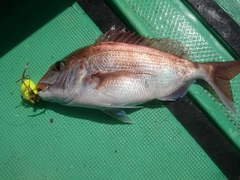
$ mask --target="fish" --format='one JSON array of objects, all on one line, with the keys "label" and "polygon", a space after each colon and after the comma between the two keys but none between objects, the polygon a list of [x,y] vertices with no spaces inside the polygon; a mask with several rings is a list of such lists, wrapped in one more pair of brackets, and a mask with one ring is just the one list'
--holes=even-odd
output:
[{"label": "fish", "polygon": [[38,96],[44,101],[56,102],[62,105],[98,109],[111,116],[126,123],[133,123],[124,110],[127,108],[142,108],[144,103],[155,99],[163,101],[173,101],[184,96],[187,92],[190,86],[198,79],[204,80],[214,89],[221,100],[230,111],[236,113],[233,101],[229,80],[235,77],[240,71],[240,61],[216,62],[207,62],[201,63],[188,60],[189,50],[182,42],[168,38],[160,38],[156,39],[139,35],[131,32],[125,29],[117,28],[114,26],[101,36],[92,44],[76,50],[51,66],[37,84]]}]

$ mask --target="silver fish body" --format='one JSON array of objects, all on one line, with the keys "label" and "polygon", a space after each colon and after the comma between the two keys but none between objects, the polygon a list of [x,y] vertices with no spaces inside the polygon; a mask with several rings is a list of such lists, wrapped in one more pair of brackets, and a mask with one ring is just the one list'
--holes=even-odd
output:
[{"label": "silver fish body", "polygon": [[[42,77],[37,86],[40,91],[38,94],[43,100],[60,103],[64,105],[84,107],[100,109],[112,116],[125,122],[131,121],[121,109],[126,108],[135,108],[139,105],[151,100],[156,99],[164,101],[174,100],[185,95],[190,85],[197,79],[202,79],[208,82],[216,91],[222,100],[230,110],[234,111],[231,92],[229,89],[229,84],[228,80],[235,76],[240,71],[240,64],[236,61],[224,63],[199,63],[190,61],[183,58],[185,54],[184,50],[179,42],[165,39],[163,40],[154,40],[127,33],[126,38],[124,38],[124,32],[118,34],[114,28],[103,36],[94,44],[75,51],[62,60],[57,62],[49,68],[48,72]],[[168,46],[175,43],[178,46],[174,48],[164,46],[164,42]],[[166,51],[161,50],[162,45]],[[107,39],[110,34],[112,37]],[[220,72],[224,69],[225,73]]]}]

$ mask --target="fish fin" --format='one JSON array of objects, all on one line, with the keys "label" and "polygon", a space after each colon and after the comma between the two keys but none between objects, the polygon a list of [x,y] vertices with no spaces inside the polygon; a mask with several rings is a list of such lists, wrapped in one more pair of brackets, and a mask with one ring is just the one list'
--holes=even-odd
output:
[{"label": "fish fin", "polygon": [[194,81],[193,82],[189,82],[187,83],[183,86],[171,94],[167,96],[159,98],[159,100],[164,101],[174,101],[179,98],[182,98],[187,92],[190,86]]},{"label": "fish fin", "polygon": [[100,36],[95,42],[95,44],[97,44],[101,42],[118,42],[131,44],[149,47],[153,48],[172,54],[186,59],[189,54],[189,51],[187,47],[182,43],[180,41],[174,40],[167,38],[162,38],[158,39],[147,37],[142,36],[131,32],[126,30],[125,28],[115,28],[115,26],[111,27],[106,33]]},{"label": "fish fin", "polygon": [[156,40],[157,42],[155,44],[153,48],[158,49],[165,52],[169,53],[182,58],[188,58],[190,53],[189,49],[181,42],[179,41],[167,38],[163,38]]},{"label": "fish fin", "polygon": [[212,70],[208,72],[211,72],[210,76],[206,79],[209,84],[211,85],[227,108],[233,112],[233,113],[237,113],[233,102],[232,93],[230,85],[230,80],[236,76],[240,71],[240,62],[238,59],[237,61],[223,62],[217,62],[207,63],[203,63],[203,66],[206,66],[204,67]]},{"label": "fish fin", "polygon": [[128,109],[134,109],[143,108],[143,106],[139,106],[127,105],[121,105],[117,106],[110,106],[108,107],[115,108]]},{"label": "fish fin", "polygon": [[121,121],[125,123],[134,123],[134,121],[133,121],[129,118],[125,112],[125,111],[118,109],[102,109],[100,110],[107,114],[116,119]]},{"label": "fish fin", "polygon": [[98,72],[91,75],[91,79],[95,82],[95,88],[98,89],[104,86],[106,82],[113,80],[113,81],[120,77],[125,76],[142,75],[148,75],[155,76],[154,72],[152,71],[146,71],[134,70],[136,71],[130,70],[119,70],[121,71],[109,72],[105,72],[107,73],[102,72]]}]

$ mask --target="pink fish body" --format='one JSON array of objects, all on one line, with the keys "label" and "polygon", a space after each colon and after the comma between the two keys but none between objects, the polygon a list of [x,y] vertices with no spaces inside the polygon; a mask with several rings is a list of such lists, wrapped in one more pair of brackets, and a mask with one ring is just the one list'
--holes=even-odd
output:
[{"label": "pink fish body", "polygon": [[124,122],[132,122],[122,109],[127,108],[137,108],[141,104],[154,99],[158,99],[164,101],[169,101],[174,100],[185,95],[190,85],[198,79],[202,79],[208,82],[217,93],[223,102],[231,111],[235,112],[229,81],[232,78],[240,71],[240,61],[222,62],[198,63],[183,59],[187,52],[186,48],[180,42],[168,39],[154,39],[146,38],[118,29],[112,28],[106,34],[101,36],[94,44],[77,50],[61,60],[52,65],[44,76],[39,81],[37,87],[39,91],[38,94],[42,100],[54,102],[69,106],[75,106],[100,109],[106,113]]}]

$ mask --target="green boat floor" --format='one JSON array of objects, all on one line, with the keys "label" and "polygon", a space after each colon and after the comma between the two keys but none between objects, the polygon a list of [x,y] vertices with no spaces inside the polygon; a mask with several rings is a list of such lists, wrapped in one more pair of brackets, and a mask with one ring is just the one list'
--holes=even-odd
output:
[{"label": "green boat floor", "polygon": [[[176,39],[184,43],[189,48],[190,52],[188,59],[199,62],[216,61],[222,61],[233,60],[233,58],[224,47],[224,42],[219,43],[206,27],[201,22],[181,1],[177,1],[149,0],[125,0],[121,1],[117,0],[111,0],[109,3],[135,31],[146,36],[161,38],[162,37]],[[225,106],[219,100],[216,94],[212,89],[205,85],[201,86],[198,83],[191,86],[188,94],[203,110],[213,121],[239,152],[240,150],[240,118],[227,110]],[[233,97],[237,111],[240,112],[240,100],[239,93],[240,75],[231,80],[231,88],[233,93]]]},{"label": "green boat floor", "polygon": [[[25,26],[14,31],[10,22],[4,28],[6,32],[12,32],[12,35],[0,34],[7,37],[4,42],[9,49],[2,55],[0,68],[2,75],[0,94],[1,94],[0,135],[0,179],[107,179],[227,179],[213,162],[168,110],[155,101],[148,104],[146,108],[130,113],[130,117],[136,122],[132,125],[122,124],[99,111],[90,109],[66,107],[52,103],[47,103],[43,106],[35,109],[32,105],[27,106],[21,105],[20,88],[20,83],[15,83],[20,77],[27,62],[30,62],[27,72],[36,83],[46,71],[50,65],[59,60],[76,49],[92,43],[102,33],[77,4],[72,1],[66,1],[67,7],[57,14],[53,13],[56,3],[59,7],[62,1],[53,0],[31,6],[32,10],[18,15],[17,19],[26,18]],[[212,48],[207,45],[197,48],[209,50],[208,56],[215,60],[221,57],[216,53],[212,52]],[[196,39],[200,39],[204,42],[203,38],[195,31],[191,30],[190,32],[196,35]],[[174,17],[182,18],[179,14],[175,13]],[[32,28],[33,24],[38,23],[38,27]],[[25,34],[30,28],[32,33]],[[184,19],[181,23],[188,24]],[[39,21],[43,22],[40,27]],[[43,112],[45,106],[47,111]],[[171,8],[168,4],[166,8]],[[19,36],[23,34],[24,38]],[[51,18],[48,16],[52,13]]]}]

